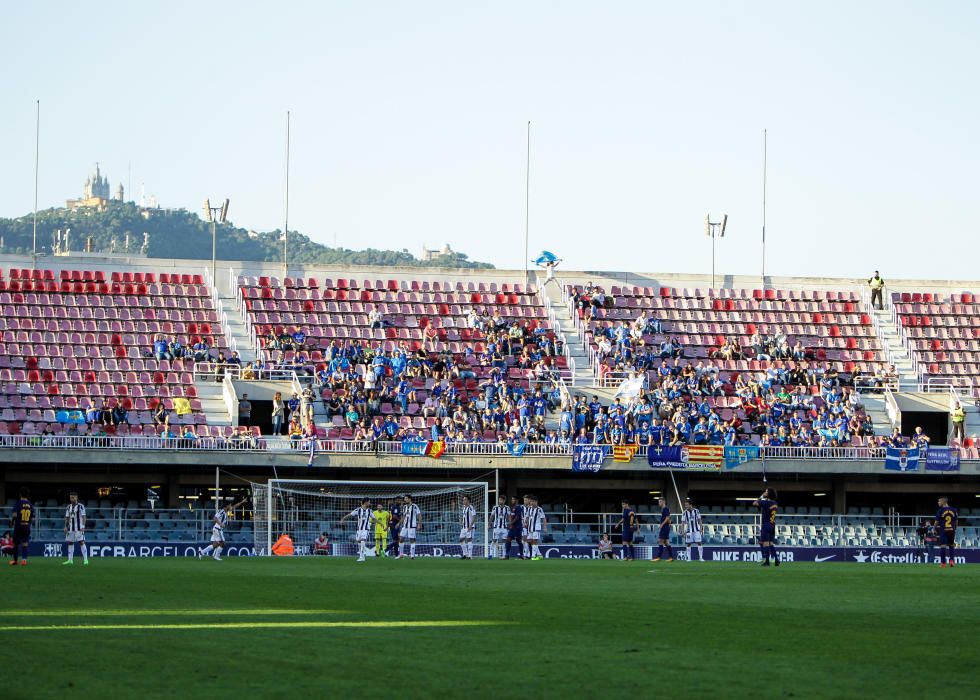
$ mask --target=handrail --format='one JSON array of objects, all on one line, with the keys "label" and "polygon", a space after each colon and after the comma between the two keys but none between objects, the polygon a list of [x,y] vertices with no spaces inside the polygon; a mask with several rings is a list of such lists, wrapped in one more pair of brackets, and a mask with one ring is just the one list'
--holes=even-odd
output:
[{"label": "handrail", "polygon": [[[166,438],[158,436],[20,435],[0,435],[0,448],[14,448],[151,450],[282,452],[286,453],[307,452],[311,449],[309,438],[292,439],[271,436],[252,438],[245,442],[235,442],[227,438],[201,436],[194,439],[179,437]],[[885,456],[885,447],[776,447],[761,447],[761,454],[767,460],[820,460],[824,461],[883,460]],[[402,442],[317,438],[314,453],[394,455],[403,455]],[[445,455],[468,456],[521,457],[515,456],[512,446],[502,442],[480,443],[447,443]],[[572,457],[572,446],[566,444],[528,443],[518,452],[524,456]],[[646,458],[647,446],[640,446],[635,455],[638,460]]]}]

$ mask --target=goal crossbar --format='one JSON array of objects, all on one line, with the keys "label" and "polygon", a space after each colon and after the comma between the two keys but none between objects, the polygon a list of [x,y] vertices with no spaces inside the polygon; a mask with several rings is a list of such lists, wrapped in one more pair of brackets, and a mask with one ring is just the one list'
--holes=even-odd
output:
[{"label": "goal crossbar", "polygon": [[[393,501],[398,496],[411,495],[423,511],[423,520],[432,524],[425,535],[424,544],[451,545],[457,541],[452,531],[458,532],[461,496],[468,496],[478,515],[473,543],[486,555],[488,539],[489,484],[485,482],[334,480],[288,479],[271,479],[265,483],[253,483],[254,512],[257,520],[254,531],[256,551],[270,555],[277,532],[290,532],[294,540],[309,537],[313,530],[343,533],[339,521],[365,498],[371,499],[372,503]],[[338,554],[344,549],[342,545],[334,548]]]}]

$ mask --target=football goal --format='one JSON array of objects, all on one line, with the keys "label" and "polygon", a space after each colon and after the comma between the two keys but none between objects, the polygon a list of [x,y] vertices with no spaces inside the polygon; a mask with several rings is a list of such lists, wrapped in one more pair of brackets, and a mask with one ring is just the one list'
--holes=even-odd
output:
[{"label": "football goal", "polygon": [[[370,499],[372,509],[380,504],[390,510],[408,494],[421,511],[421,526],[417,531],[418,554],[422,556],[460,556],[459,542],[463,497],[467,497],[477,513],[472,542],[474,557],[487,556],[488,483],[482,482],[439,482],[349,481],[272,479],[265,483],[254,483],[252,489],[255,547],[256,554],[270,556],[273,543],[285,533],[293,540],[296,554],[309,554],[314,540],[322,534],[328,535],[331,555],[344,556],[358,554],[355,539],[357,525],[352,518],[341,524],[342,519],[360,506],[364,498]],[[372,526],[370,547],[374,547],[374,530]],[[388,532],[387,543],[392,542],[394,532]]]}]

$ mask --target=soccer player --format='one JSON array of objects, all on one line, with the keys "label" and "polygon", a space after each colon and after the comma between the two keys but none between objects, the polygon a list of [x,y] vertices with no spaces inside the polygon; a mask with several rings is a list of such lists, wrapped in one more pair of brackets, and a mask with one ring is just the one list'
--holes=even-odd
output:
[{"label": "soccer player", "polygon": [[469,496],[464,495],[462,498],[462,505],[460,513],[460,543],[462,554],[462,559],[472,559],[473,547],[472,541],[476,518],[476,510],[471,504]]},{"label": "soccer player", "polygon": [[357,526],[355,538],[358,548],[358,562],[364,562],[368,539],[370,534],[370,529],[371,525],[374,521],[374,515],[370,505],[370,499],[366,497],[361,499],[361,505],[342,518],[340,522],[341,527],[347,519],[352,517],[355,519]]},{"label": "soccer player", "polygon": [[702,541],[702,537],[703,525],[701,515],[699,510],[693,507],[692,499],[685,499],[684,510],[682,514],[682,522],[684,531],[687,557],[688,561],[693,561],[692,554],[692,545],[696,545],[699,553],[699,560],[704,561]]},{"label": "soccer player", "polygon": [[622,528],[622,560],[635,560],[635,551],[633,545],[633,538],[637,523],[635,510],[631,507],[630,503],[627,499],[623,499],[621,503],[622,507],[622,519],[616,524]]},{"label": "soccer player", "polygon": [[13,530],[13,557],[10,563],[11,567],[18,564],[26,567],[28,556],[28,547],[30,539],[31,528],[36,516],[35,509],[29,498],[29,491],[28,487],[22,487],[19,492],[20,498],[10,519],[10,524]]},{"label": "soccer player", "polygon": [[66,509],[64,527],[67,551],[67,559],[62,565],[73,565],[75,543],[78,542],[83,559],[83,565],[87,566],[89,563],[87,553],[87,548],[84,538],[86,526],[86,514],[84,505],[80,503],[76,492],[70,492],[69,497],[69,503]]},{"label": "soccer player", "polygon": [[527,545],[530,552],[530,558],[534,561],[544,559],[539,547],[539,543],[547,527],[547,519],[542,508],[538,504],[537,496],[530,496],[529,499],[530,506],[527,511],[525,517],[527,524]]},{"label": "soccer player", "polygon": [[499,496],[497,505],[492,508],[490,518],[493,530],[492,534],[493,548],[493,557],[499,559],[505,558],[507,553],[505,549],[505,542],[509,542],[508,535],[511,516],[511,512],[506,503],[506,498],[503,496]]},{"label": "soccer player", "polygon": [[247,501],[243,500],[233,505],[229,503],[217,510],[213,518],[213,523],[211,543],[205,548],[198,548],[198,560],[211,555],[215,561],[221,561],[220,552],[225,547],[224,533],[224,529],[227,524],[233,510],[243,505]]},{"label": "soccer player", "polygon": [[759,508],[761,520],[759,539],[763,557],[762,566],[769,567],[770,558],[774,559],[774,564],[778,567],[780,563],[775,548],[775,540],[776,520],[778,509],[776,489],[767,488],[758,499],[754,501],[753,505]]},{"label": "soccer player", "polygon": [[387,540],[390,527],[391,514],[383,504],[379,502],[376,506],[373,515],[375,526],[375,546],[376,556],[386,556]]},{"label": "soccer player", "polygon": [[936,521],[940,537],[940,567],[945,568],[947,564],[950,568],[954,567],[955,536],[958,519],[958,510],[950,506],[947,497],[942,497],[938,499],[939,509],[936,516]]},{"label": "soccer player", "polygon": [[522,553],[524,559],[531,559],[531,553],[528,538],[528,513],[531,506],[531,497],[528,495],[524,495],[522,503],[523,507],[522,511],[523,515],[522,526]]},{"label": "soccer player", "polygon": [[658,548],[657,555],[652,561],[661,561],[663,556],[665,546],[667,551],[667,562],[673,562],[673,550],[670,544],[671,524],[671,516],[669,508],[667,506],[665,498],[658,498],[658,505],[661,511],[660,516],[660,527],[658,535]]},{"label": "soccer player", "polygon": [[518,558],[523,559],[523,537],[524,507],[518,502],[516,497],[512,497],[511,500],[509,524],[509,529],[505,543],[505,559],[510,559],[510,548],[512,541],[516,540],[518,548]]},{"label": "soccer player", "polygon": [[419,507],[414,503],[411,495],[407,494],[404,496],[405,503],[402,510],[402,515],[399,536],[399,550],[398,559],[404,558],[406,547],[405,542],[409,543],[410,559],[415,559],[416,545],[417,530],[422,530],[422,516]]},{"label": "soccer player", "polygon": [[390,518],[389,529],[391,535],[389,547],[389,553],[393,556],[398,556],[400,526],[403,506],[403,496],[398,496],[390,507],[391,520]]}]

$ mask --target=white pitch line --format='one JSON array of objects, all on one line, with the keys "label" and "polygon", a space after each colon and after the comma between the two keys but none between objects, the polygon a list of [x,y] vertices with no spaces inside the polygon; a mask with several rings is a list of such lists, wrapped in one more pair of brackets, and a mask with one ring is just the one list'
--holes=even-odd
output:
[{"label": "white pitch line", "polygon": [[105,617],[139,615],[144,616],[189,616],[193,615],[208,616],[228,615],[243,616],[288,615],[344,614],[352,612],[343,610],[308,610],[286,609],[184,609],[180,610],[170,609],[163,610],[143,609],[115,609],[113,610],[15,611],[9,610],[0,611],[0,617],[57,617],[62,616],[67,618],[80,616],[89,617]]},{"label": "white pitch line", "polygon": [[367,629],[461,627],[492,626],[510,623],[490,621],[458,620],[456,621],[332,621],[254,622],[226,623],[123,624],[61,625],[18,625],[0,626],[0,632],[51,631],[162,630],[272,629],[369,628]]}]

